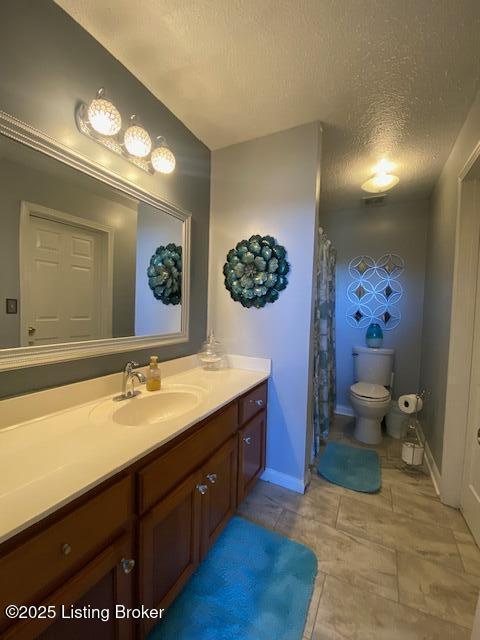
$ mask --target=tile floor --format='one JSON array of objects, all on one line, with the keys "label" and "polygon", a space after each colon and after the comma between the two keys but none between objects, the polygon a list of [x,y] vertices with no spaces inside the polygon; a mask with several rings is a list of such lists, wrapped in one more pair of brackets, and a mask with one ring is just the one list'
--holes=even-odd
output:
[{"label": "tile floor", "polygon": [[[238,511],[241,515],[308,545],[315,551],[318,561],[318,573],[304,632],[304,640],[469,640],[480,584],[480,553],[460,513],[441,504],[427,472],[409,473],[402,469],[399,442],[386,437],[377,448],[382,464],[382,491],[374,495],[357,493],[331,484],[314,474],[305,496],[261,481]],[[362,446],[352,438],[353,419],[337,416],[331,438]]]}]

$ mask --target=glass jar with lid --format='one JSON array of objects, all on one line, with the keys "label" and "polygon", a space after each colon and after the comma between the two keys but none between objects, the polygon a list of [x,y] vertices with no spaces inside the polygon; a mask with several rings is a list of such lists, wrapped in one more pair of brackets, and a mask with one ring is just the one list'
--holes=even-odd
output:
[{"label": "glass jar with lid", "polygon": [[210,332],[206,341],[203,343],[202,348],[198,355],[199,360],[201,361],[205,369],[210,370],[215,370],[221,368],[224,358],[224,354],[222,346],[219,340],[214,336],[213,332]]}]

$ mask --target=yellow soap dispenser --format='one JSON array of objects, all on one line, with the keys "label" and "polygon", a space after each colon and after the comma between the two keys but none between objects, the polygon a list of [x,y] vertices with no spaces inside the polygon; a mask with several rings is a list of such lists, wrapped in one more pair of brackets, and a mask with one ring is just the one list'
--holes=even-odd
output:
[{"label": "yellow soap dispenser", "polygon": [[158,356],[151,356],[149,368],[147,374],[146,389],[149,391],[156,391],[160,390],[161,386],[161,375],[160,370],[158,366]]}]

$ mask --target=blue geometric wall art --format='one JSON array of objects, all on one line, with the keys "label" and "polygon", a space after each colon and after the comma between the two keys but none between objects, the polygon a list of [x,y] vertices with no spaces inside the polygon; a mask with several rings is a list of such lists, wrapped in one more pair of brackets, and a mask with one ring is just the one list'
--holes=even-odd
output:
[{"label": "blue geometric wall art", "polygon": [[403,288],[400,280],[405,268],[404,260],[396,254],[388,253],[375,260],[369,256],[363,255],[355,257],[350,261],[348,269],[351,279],[347,289],[347,298],[351,304],[347,310],[346,317],[348,324],[353,327],[364,329],[372,323],[379,323],[382,328],[387,331],[391,330],[398,326],[401,320],[401,314],[398,304],[403,294]]}]

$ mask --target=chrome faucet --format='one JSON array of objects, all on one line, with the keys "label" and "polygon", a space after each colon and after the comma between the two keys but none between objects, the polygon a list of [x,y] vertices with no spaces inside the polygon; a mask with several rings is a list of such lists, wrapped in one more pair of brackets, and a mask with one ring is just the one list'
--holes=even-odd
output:
[{"label": "chrome faucet", "polygon": [[120,401],[132,398],[139,395],[141,392],[135,389],[134,385],[136,380],[141,384],[146,383],[146,378],[144,374],[139,371],[133,370],[141,365],[134,361],[128,361],[123,372],[122,389],[122,393],[119,395],[112,398],[116,401]]}]

